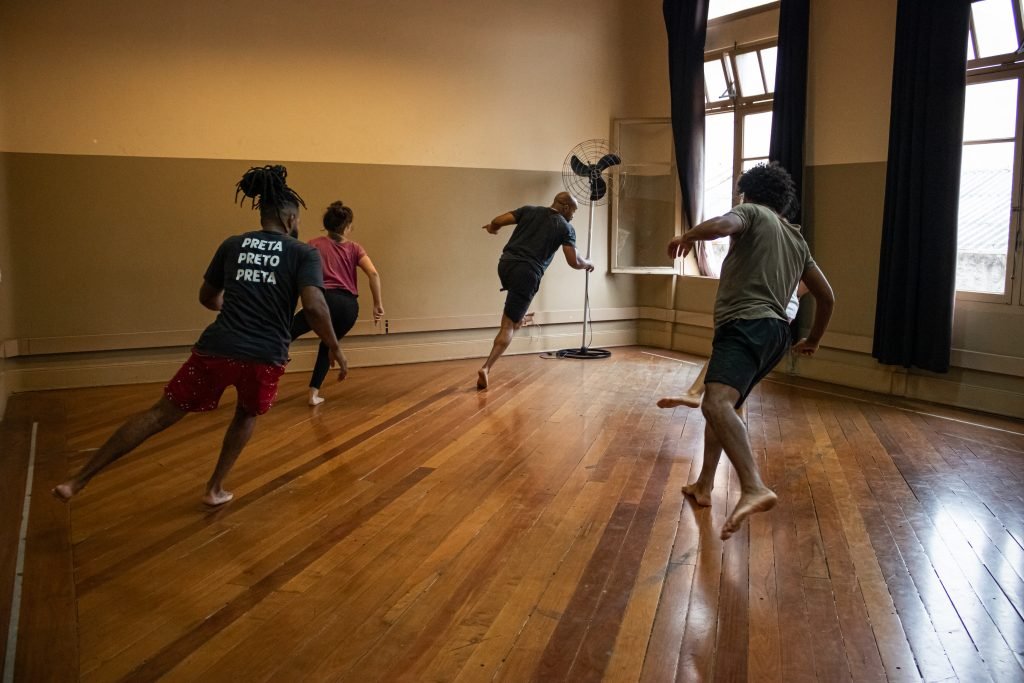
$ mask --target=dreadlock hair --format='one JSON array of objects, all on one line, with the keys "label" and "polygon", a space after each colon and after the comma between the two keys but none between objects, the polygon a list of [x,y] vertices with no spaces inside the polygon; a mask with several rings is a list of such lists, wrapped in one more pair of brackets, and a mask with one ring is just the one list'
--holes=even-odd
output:
[{"label": "dreadlock hair", "polygon": [[323,225],[326,230],[330,232],[341,233],[351,224],[354,219],[354,213],[351,207],[345,206],[340,199],[330,204],[325,211],[323,218]]},{"label": "dreadlock hair", "polygon": [[789,173],[775,161],[768,164],[758,164],[742,174],[737,184],[739,192],[743,194],[746,201],[764,205],[772,209],[781,216],[788,216],[797,206],[795,183]]},{"label": "dreadlock hair", "polygon": [[245,199],[249,197],[253,209],[259,209],[262,217],[267,216],[280,218],[282,210],[290,206],[306,206],[302,198],[286,184],[287,170],[283,165],[267,165],[262,167],[251,167],[236,185],[235,201],[239,201],[239,193],[243,196],[239,203],[244,206]]}]

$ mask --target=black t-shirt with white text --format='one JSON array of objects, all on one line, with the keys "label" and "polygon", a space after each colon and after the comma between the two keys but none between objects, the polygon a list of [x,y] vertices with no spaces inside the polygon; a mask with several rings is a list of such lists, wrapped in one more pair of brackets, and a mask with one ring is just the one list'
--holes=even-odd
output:
[{"label": "black t-shirt with white text", "polygon": [[207,354],[280,365],[287,361],[291,322],[302,288],[309,286],[323,287],[320,257],[316,249],[287,235],[265,231],[255,231],[229,237],[221,244],[210,263],[203,279],[212,287],[224,291],[223,305],[215,321],[206,328],[195,345],[195,350]]}]

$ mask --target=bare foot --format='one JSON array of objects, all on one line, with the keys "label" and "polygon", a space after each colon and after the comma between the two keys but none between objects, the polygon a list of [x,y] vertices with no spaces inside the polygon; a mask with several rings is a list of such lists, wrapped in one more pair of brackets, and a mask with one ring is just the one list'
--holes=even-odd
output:
[{"label": "bare foot", "polygon": [[534,324],[535,313],[531,312],[525,314],[520,324],[521,327],[529,326]]},{"label": "bare foot", "polygon": [[738,531],[745,519],[752,514],[769,510],[774,507],[777,501],[777,495],[766,487],[757,492],[749,494],[745,493],[741,494],[740,499],[723,526],[720,538],[725,540]]},{"label": "bare foot", "polygon": [[683,494],[690,497],[700,506],[711,506],[711,490],[702,488],[697,481],[695,483],[686,485],[681,488]]},{"label": "bare foot", "polygon": [[228,502],[234,498],[233,493],[222,489],[218,491],[208,491],[201,499],[203,503],[211,507],[218,507]]},{"label": "bare foot", "polygon": [[478,372],[477,390],[484,390],[488,388],[489,384],[488,369],[482,368]]},{"label": "bare foot", "polygon": [[51,491],[52,495],[58,500],[65,503],[69,502],[77,493],[81,487],[77,487],[71,482],[67,482],[56,486]]},{"label": "bare foot", "polygon": [[317,389],[310,389],[308,401],[308,406],[316,406],[322,404],[325,400],[324,398],[320,397]]},{"label": "bare foot", "polygon": [[683,405],[693,408],[699,407],[701,403],[701,395],[684,394],[678,397],[666,397],[661,399],[657,402],[658,408],[672,408]]}]

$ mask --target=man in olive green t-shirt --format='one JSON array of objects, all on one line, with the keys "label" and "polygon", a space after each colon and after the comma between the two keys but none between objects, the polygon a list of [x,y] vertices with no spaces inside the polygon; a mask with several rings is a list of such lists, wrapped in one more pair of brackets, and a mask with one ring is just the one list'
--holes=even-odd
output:
[{"label": "man in olive green t-shirt", "polygon": [[790,344],[786,305],[801,281],[815,298],[816,307],[810,335],[794,344],[792,352],[810,356],[817,350],[832,313],[834,298],[830,285],[811,257],[800,230],[783,218],[795,200],[794,183],[786,170],[774,163],[756,166],[743,174],[737,184],[744,201],[724,215],[704,222],[671,241],[667,250],[671,258],[687,255],[695,242],[730,236],[730,248],[723,265],[714,312],[715,332],[705,380],[705,394],[701,408],[706,419],[704,459],[697,481],[681,489],[701,505],[710,505],[716,470],[723,450],[735,468],[741,484],[741,497],[723,525],[721,539],[729,538],[750,514],[773,508],[777,497],[763,482],[753,457],[745,424],[737,412],[752,389],[784,356]]}]

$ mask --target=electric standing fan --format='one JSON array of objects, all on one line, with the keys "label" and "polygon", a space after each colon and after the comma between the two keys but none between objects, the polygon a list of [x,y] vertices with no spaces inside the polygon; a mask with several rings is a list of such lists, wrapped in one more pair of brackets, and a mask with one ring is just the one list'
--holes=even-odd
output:
[{"label": "electric standing fan", "polygon": [[[600,139],[591,139],[580,143],[570,151],[565,160],[562,173],[563,183],[567,191],[575,197],[579,203],[589,205],[589,214],[586,253],[586,259],[590,259],[595,206],[606,204],[613,177],[605,174],[610,168],[621,163],[621,158],[609,149],[607,141]],[[589,320],[589,270],[585,275],[585,291],[583,313],[583,326],[581,347],[577,349],[564,349],[557,352],[557,356],[563,358],[588,359],[606,358],[611,355],[609,351],[602,349],[587,348],[587,328]]]}]

